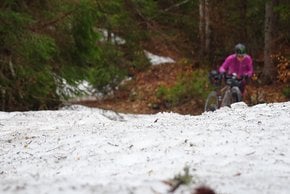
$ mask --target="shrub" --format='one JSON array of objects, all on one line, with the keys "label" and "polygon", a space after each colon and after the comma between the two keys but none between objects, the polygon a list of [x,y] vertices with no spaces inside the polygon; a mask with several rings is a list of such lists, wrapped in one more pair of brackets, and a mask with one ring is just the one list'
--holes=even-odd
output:
[{"label": "shrub", "polygon": [[279,54],[272,56],[273,60],[273,61],[277,67],[278,77],[277,75],[278,80],[284,83],[290,83],[290,61],[285,57],[280,54]]},{"label": "shrub", "polygon": [[290,86],[289,86],[285,88],[284,88],[282,92],[283,92],[283,95],[289,99],[290,99]]},{"label": "shrub", "polygon": [[207,71],[199,69],[188,74],[183,74],[179,76],[175,85],[171,87],[167,88],[163,86],[159,87],[156,94],[158,98],[164,101],[173,105],[177,105],[182,103],[187,100],[193,98],[200,99],[204,99],[206,96],[206,86],[208,86]]}]

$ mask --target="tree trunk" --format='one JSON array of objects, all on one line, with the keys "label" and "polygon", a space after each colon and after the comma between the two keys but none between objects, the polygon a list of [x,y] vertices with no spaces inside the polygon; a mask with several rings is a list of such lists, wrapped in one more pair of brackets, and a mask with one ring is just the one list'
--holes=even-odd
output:
[{"label": "tree trunk", "polygon": [[274,70],[273,63],[271,59],[272,49],[273,47],[272,42],[273,20],[274,15],[273,12],[273,4],[272,0],[268,1],[267,1],[265,5],[265,27],[264,31],[265,35],[264,42],[264,60],[263,77],[264,81],[266,81],[269,83],[273,81],[274,75]]},{"label": "tree trunk", "polygon": [[200,60],[202,60],[206,58],[207,55],[208,57],[210,50],[210,40],[211,42],[210,35],[210,16],[209,11],[210,13],[209,6],[209,0],[200,0],[199,3],[199,28],[200,46],[200,51],[199,56],[200,54]]},{"label": "tree trunk", "polygon": [[210,22],[209,7],[209,0],[205,0],[205,8],[204,6],[205,14],[205,52],[208,56],[210,52]]},{"label": "tree trunk", "polygon": [[199,33],[200,43],[200,47],[199,52],[200,50],[199,56],[200,54],[200,59],[203,59],[204,53],[205,48],[204,47],[205,38],[204,33],[205,23],[204,8],[205,4],[204,6],[204,0],[199,0]]}]

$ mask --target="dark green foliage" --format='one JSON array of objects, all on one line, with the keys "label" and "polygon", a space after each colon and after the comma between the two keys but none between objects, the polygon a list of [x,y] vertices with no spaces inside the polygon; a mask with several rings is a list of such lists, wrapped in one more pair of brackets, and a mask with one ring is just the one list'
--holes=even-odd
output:
[{"label": "dark green foliage", "polygon": [[[131,14],[130,10],[127,10],[123,1],[94,1],[88,0],[72,1],[42,0],[25,1],[13,0],[6,0],[0,3],[0,67],[1,110],[22,110],[56,108],[60,102],[60,98],[68,97],[56,93],[60,78],[64,78],[70,85],[75,85],[81,80],[88,80],[98,91],[107,92],[108,88],[114,89],[117,85],[129,72],[146,68],[149,64],[139,43],[144,34]],[[120,45],[113,40],[115,36],[120,36],[126,41],[126,45]],[[100,30],[107,31],[109,35],[104,38]]]},{"label": "dark green foliage", "polygon": [[[119,1],[107,2],[109,1],[98,2],[95,4],[90,1],[82,1],[72,19],[72,23],[73,41],[71,46],[76,49],[71,50],[71,66],[63,66],[63,76],[68,79],[68,81],[79,79],[86,79],[101,92],[107,92],[108,88],[112,89],[133,69],[143,69],[149,66],[142,49],[138,44],[141,40],[142,34],[134,20],[130,16],[130,15],[124,7],[123,1]],[[124,43],[119,43],[116,39],[116,37],[123,39]]]},{"label": "dark green foliage", "polygon": [[136,1],[136,6],[139,11],[140,9],[140,11],[145,18],[149,18],[147,19],[149,20],[156,17],[158,13],[158,10],[157,1],[153,0],[136,0],[135,3]]},{"label": "dark green foliage", "polygon": [[46,63],[52,60],[54,56],[57,52],[57,47],[54,41],[51,37],[44,35],[37,34],[31,33],[21,39],[23,41],[19,42],[21,43],[18,48],[19,48],[19,52],[22,53],[22,57],[27,60],[24,62],[37,69],[41,70]]},{"label": "dark green foliage", "polygon": [[90,3],[90,1],[81,1],[81,2],[78,6],[78,7],[73,16],[72,21],[72,34],[75,45],[75,53],[72,55],[76,56],[77,64],[82,65],[92,64],[93,63],[99,60],[99,51],[96,44],[97,40],[99,37],[98,33],[94,31],[95,22],[97,17],[97,11],[98,10],[94,9],[94,4]]},{"label": "dark green foliage", "polygon": [[204,86],[208,86],[208,81],[207,77],[208,71],[202,70],[201,69],[193,72],[189,74],[181,75],[177,81],[177,83],[173,86],[169,88],[164,87],[160,87],[156,94],[158,98],[164,101],[173,105],[177,105],[181,103],[185,100],[192,99],[192,98],[199,99],[203,99],[205,98],[207,94],[205,93],[209,90]]},{"label": "dark green foliage", "polygon": [[50,108],[56,108],[59,103],[58,97],[56,94],[56,86],[53,79],[50,67],[50,63],[57,51],[57,48],[53,39],[49,36],[35,33],[30,30],[30,26],[33,22],[33,17],[26,13],[21,9],[21,3],[16,1],[6,1],[6,9],[3,10],[0,15],[0,20],[2,24],[0,28],[0,34],[1,50],[0,48],[1,72],[0,82],[1,90],[1,109],[9,111],[16,110],[35,110],[41,108],[45,109]]},{"label": "dark green foliage", "polygon": [[290,86],[287,86],[289,87],[285,87],[283,90],[283,93],[285,97],[288,97],[286,98],[290,99]]},{"label": "dark green foliage", "polygon": [[99,48],[101,49],[100,56],[101,59],[98,64],[94,67],[92,67],[88,68],[88,80],[100,91],[106,93],[110,90],[114,89],[127,74],[127,73],[126,69],[122,69],[120,65],[122,62],[123,53],[119,50],[117,50],[114,46],[110,45],[103,45]]},{"label": "dark green foliage", "polygon": [[28,68],[24,68],[20,71],[18,76],[22,78],[15,83],[21,84],[18,90],[18,100],[22,101],[20,105],[21,105],[23,110],[27,110],[50,109],[55,109],[59,102],[58,97],[56,93],[56,85],[53,77],[49,68],[49,66],[45,66],[39,71],[32,69]]}]

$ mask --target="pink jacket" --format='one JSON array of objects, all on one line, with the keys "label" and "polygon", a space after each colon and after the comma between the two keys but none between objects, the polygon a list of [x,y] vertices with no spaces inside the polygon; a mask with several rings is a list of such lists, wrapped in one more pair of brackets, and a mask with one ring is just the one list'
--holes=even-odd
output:
[{"label": "pink jacket", "polygon": [[247,54],[243,60],[244,61],[239,62],[237,58],[236,59],[236,54],[231,54],[233,55],[228,56],[222,65],[220,66],[219,71],[221,73],[227,72],[225,73],[230,74],[236,73],[238,77],[245,76],[249,76],[250,78],[253,74],[253,65],[252,58],[248,55]]}]

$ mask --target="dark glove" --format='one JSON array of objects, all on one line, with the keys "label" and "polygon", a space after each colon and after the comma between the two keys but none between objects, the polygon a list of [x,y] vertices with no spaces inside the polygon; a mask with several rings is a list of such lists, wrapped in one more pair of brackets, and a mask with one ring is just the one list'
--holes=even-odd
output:
[{"label": "dark glove", "polygon": [[248,75],[244,75],[243,77],[242,75],[242,79],[246,82],[245,83],[249,84],[248,83],[250,79]]},{"label": "dark glove", "polygon": [[221,72],[220,74],[220,78],[223,79],[226,77],[226,72]]}]

